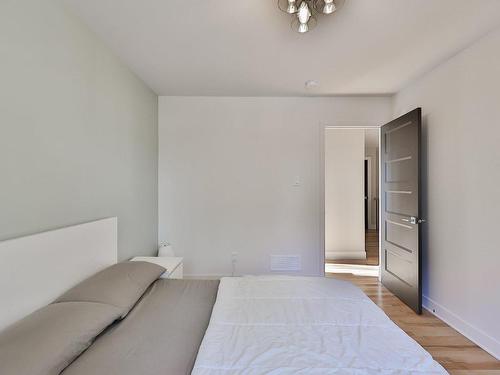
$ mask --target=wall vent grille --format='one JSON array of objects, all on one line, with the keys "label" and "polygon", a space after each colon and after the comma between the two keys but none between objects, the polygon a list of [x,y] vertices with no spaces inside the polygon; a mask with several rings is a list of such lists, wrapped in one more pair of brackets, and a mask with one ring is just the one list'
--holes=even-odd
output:
[{"label": "wall vent grille", "polygon": [[271,255],[270,263],[270,267],[271,271],[301,271],[301,257],[297,255]]}]

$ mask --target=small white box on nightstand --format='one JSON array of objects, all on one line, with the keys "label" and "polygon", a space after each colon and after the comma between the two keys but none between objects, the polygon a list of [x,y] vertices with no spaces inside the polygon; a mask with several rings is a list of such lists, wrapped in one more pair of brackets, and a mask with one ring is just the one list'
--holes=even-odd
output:
[{"label": "small white box on nightstand", "polygon": [[154,263],[159,265],[165,268],[167,270],[159,277],[163,278],[178,279],[183,279],[183,257],[135,257],[130,260],[133,261],[141,261]]}]

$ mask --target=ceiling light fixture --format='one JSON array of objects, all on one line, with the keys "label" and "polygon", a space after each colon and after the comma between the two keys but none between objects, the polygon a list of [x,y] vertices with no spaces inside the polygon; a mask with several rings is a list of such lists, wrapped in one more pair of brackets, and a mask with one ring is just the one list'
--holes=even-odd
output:
[{"label": "ceiling light fixture", "polygon": [[300,33],[306,33],[316,26],[318,16],[323,15],[331,15],[344,5],[345,0],[278,0],[278,8],[282,11],[293,16],[291,24],[292,29]]}]

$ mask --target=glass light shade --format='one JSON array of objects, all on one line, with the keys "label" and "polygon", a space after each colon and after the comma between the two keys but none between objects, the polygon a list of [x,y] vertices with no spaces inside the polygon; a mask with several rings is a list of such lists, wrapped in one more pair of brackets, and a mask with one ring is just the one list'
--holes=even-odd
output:
[{"label": "glass light shade", "polygon": [[307,23],[300,23],[298,29],[296,30],[300,33],[305,33],[309,31],[309,27]]},{"label": "glass light shade", "polygon": [[296,0],[288,0],[287,12],[291,14],[295,14],[297,11]]},{"label": "glass light shade", "polygon": [[301,25],[303,24],[307,24],[312,14],[306,2],[304,1],[303,1],[300,6],[298,12],[298,19]]},{"label": "glass light shade", "polygon": [[323,9],[323,13],[326,14],[331,14],[336,11],[336,7],[334,3],[333,2],[329,3],[328,4],[325,0],[325,5]]}]

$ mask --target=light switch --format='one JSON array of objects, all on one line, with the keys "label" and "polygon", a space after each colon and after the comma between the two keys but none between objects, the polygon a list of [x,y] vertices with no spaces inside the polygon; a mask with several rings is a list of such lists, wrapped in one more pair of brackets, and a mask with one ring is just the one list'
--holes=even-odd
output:
[{"label": "light switch", "polygon": [[301,181],[300,176],[296,176],[294,182],[292,186],[295,187],[300,187],[301,185]]}]

